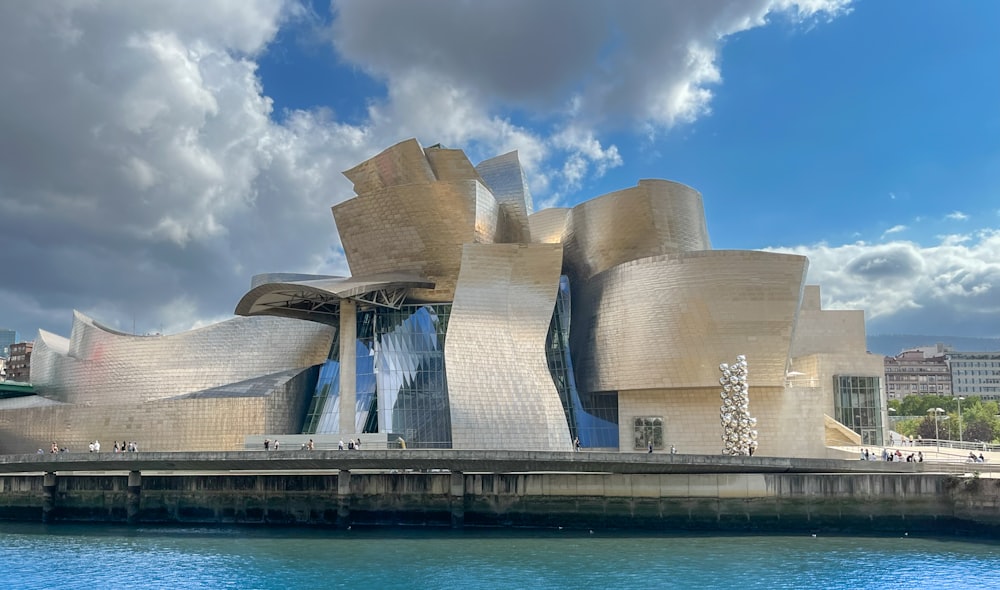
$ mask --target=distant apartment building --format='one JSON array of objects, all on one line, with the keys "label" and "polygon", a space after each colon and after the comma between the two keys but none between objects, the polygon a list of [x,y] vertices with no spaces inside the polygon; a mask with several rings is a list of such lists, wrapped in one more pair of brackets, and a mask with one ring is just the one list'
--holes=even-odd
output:
[{"label": "distant apartment building", "polygon": [[0,381],[6,380],[6,358],[0,357]]},{"label": "distant apartment building", "polygon": [[948,362],[948,348],[940,344],[934,347],[925,347],[904,351],[893,357],[888,356],[884,357],[886,391],[888,400],[901,399],[910,395],[953,395],[952,375]]},{"label": "distant apartment building", "polygon": [[980,397],[985,400],[1000,400],[1000,351],[993,352],[951,352],[946,355],[951,370],[953,391],[956,395]]},{"label": "distant apartment building", "polygon": [[7,359],[10,355],[10,346],[19,340],[18,333],[14,330],[4,328],[0,328],[0,359]]},{"label": "distant apartment building", "polygon": [[10,345],[10,356],[7,360],[6,373],[6,379],[10,381],[30,382],[30,365],[33,346],[33,342],[21,342]]}]

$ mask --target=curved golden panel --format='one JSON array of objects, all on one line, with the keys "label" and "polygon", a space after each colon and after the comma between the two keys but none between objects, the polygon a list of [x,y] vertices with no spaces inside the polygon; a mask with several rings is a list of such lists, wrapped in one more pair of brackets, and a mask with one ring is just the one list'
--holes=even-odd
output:
[{"label": "curved golden panel", "polygon": [[408,139],[389,148],[370,159],[344,172],[345,176],[354,183],[354,190],[359,195],[373,191],[402,184],[430,182],[436,178],[425,156],[424,151],[416,139]]},{"label": "curved golden panel", "polygon": [[546,363],[545,342],[558,291],[562,253],[559,244],[516,245],[512,244],[469,244],[464,249],[461,272],[450,317],[445,347],[445,361],[452,429],[452,444],[455,449],[517,449],[567,451],[572,449],[566,417]]},{"label": "curved golden panel", "polygon": [[533,213],[529,218],[532,243],[563,243],[572,212],[569,208],[549,208]]},{"label": "curved golden panel", "polygon": [[482,179],[463,151],[458,149],[449,149],[438,147],[424,148],[424,153],[436,179],[442,181],[475,180],[482,182]]},{"label": "curved golden panel", "polygon": [[808,263],[804,256],[752,251],[705,251],[652,257],[622,264],[594,277],[572,284],[574,303],[572,315],[571,342],[580,390],[589,392],[673,388],[718,387],[718,365],[744,353],[750,366],[749,383],[755,387],[767,386],[784,387],[786,366]]},{"label": "curved golden panel", "polygon": [[461,262],[463,244],[471,243],[493,243],[498,230],[499,208],[490,191],[478,181],[467,180],[397,186],[384,189],[335,205],[333,209],[345,254],[353,275],[361,277],[389,273],[406,273],[419,276],[436,285],[434,289],[415,290],[410,294],[414,301],[451,301]]},{"label": "curved golden panel", "polygon": [[573,207],[564,239],[567,273],[575,278],[585,279],[621,263],[646,257],[679,252],[707,250],[711,248],[707,230],[701,196],[697,191],[682,184],[663,180],[641,180],[638,186],[597,197]]},{"label": "curved golden panel", "polygon": [[420,277],[403,273],[388,274],[366,277],[333,277],[309,280],[283,282],[279,281],[259,284],[246,293],[236,307],[235,314],[245,316],[268,315],[314,321],[331,325],[338,325],[339,301],[346,298],[361,298],[378,292],[405,291],[412,289],[433,289],[435,284]]},{"label": "curved golden panel", "polygon": [[303,368],[322,363],[326,358],[335,332],[333,328],[314,323],[271,317],[236,318],[191,331],[167,336],[134,336],[108,330],[76,312],[70,339],[61,351],[62,343],[45,345],[40,362],[44,367],[33,384],[40,395],[65,402],[99,405],[133,402],[142,402],[176,396],[292,369]]},{"label": "curved golden panel", "polygon": [[509,237],[501,241],[511,243],[531,243],[530,226],[528,220],[533,208],[532,200],[526,177],[520,164],[517,152],[513,151],[481,162],[475,168],[481,176],[484,183],[491,191],[504,213],[509,230]]}]

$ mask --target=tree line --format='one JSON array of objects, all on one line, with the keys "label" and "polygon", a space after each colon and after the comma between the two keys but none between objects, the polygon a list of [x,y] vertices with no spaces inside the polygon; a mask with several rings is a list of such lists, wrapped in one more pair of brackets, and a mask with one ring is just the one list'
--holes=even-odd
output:
[{"label": "tree line", "polygon": [[[937,427],[937,436],[942,439],[994,443],[1000,439],[1000,405],[995,401],[984,401],[977,397],[967,397],[961,400],[961,420],[959,416],[959,400],[953,396],[933,395],[911,395],[899,400],[889,400],[888,405],[891,415],[910,418],[897,421],[892,429],[906,436],[915,438],[934,439]],[[935,411],[938,407],[945,412],[938,412],[937,421],[935,425]]]}]

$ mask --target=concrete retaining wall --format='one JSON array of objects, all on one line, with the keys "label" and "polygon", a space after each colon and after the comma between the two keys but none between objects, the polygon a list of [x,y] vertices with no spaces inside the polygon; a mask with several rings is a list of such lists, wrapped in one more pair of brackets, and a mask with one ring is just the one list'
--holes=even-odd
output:
[{"label": "concrete retaining wall", "polygon": [[517,474],[401,473],[344,473],[336,474],[205,474],[183,475],[0,475],[0,520],[91,522],[291,524],[313,526],[380,525],[479,526],[521,526],[583,528],[634,528],[664,530],[708,530],[866,532],[930,532],[942,534],[997,534],[1000,530],[1000,480],[964,478],[933,474],[603,474],[541,473]]}]

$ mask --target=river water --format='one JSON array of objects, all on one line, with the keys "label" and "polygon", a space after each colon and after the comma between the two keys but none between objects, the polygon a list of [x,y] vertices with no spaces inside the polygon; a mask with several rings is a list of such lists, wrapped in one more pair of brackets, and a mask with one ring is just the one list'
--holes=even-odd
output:
[{"label": "river water", "polygon": [[991,541],[905,537],[769,536],[664,535],[557,530],[513,530],[355,529],[346,531],[260,528],[121,527],[97,525],[0,524],[0,589],[86,588],[91,589],[142,588],[378,589],[439,588],[455,589],[590,588],[640,589],[663,588],[759,588],[890,589],[1000,588],[1000,544]]}]

